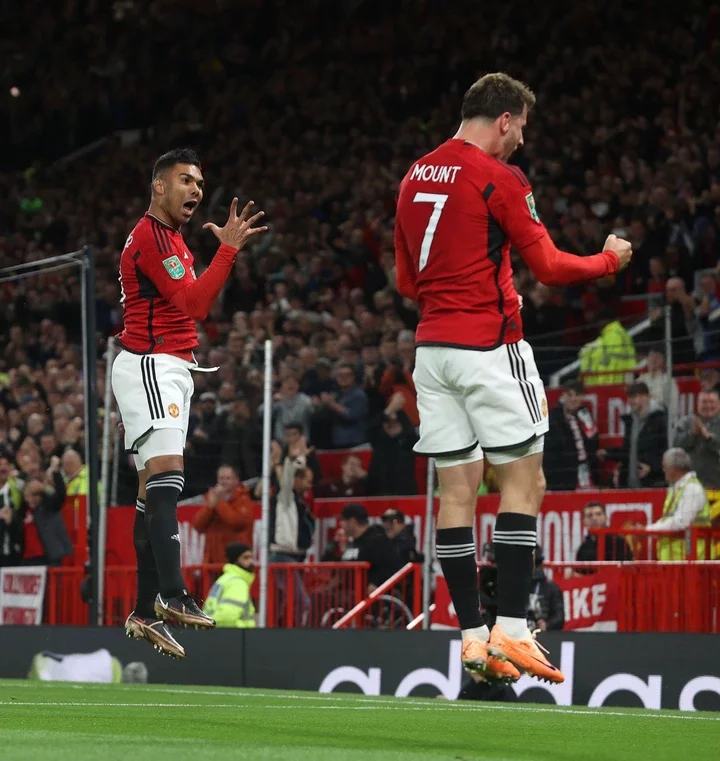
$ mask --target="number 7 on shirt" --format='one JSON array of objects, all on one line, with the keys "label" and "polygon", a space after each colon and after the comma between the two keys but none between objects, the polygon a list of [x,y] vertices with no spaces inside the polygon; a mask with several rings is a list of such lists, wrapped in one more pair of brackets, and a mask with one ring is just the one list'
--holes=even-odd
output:
[{"label": "number 7 on shirt", "polygon": [[436,194],[417,192],[413,199],[414,203],[433,203],[434,207],[430,216],[424,235],[421,248],[418,266],[418,271],[421,271],[426,266],[430,253],[432,243],[443,208],[448,198],[448,194]]}]

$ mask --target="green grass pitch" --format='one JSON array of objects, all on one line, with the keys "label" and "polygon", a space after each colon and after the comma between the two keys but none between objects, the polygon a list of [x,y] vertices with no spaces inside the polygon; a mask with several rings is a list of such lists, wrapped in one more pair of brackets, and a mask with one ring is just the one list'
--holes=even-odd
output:
[{"label": "green grass pitch", "polygon": [[326,695],[221,688],[131,685],[88,685],[0,680],[0,759],[11,761],[88,761],[155,761],[159,758],[178,758],[196,761],[248,758],[257,761],[455,761],[467,759],[494,761],[575,761],[603,759],[610,761],[717,760],[720,756],[720,714],[577,708],[456,702],[424,699],[371,698],[359,695]]}]

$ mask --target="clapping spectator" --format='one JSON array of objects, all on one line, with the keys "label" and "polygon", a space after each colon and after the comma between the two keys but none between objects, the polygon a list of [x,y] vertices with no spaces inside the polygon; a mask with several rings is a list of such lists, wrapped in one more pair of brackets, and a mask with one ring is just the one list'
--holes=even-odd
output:
[{"label": "clapping spectator", "polygon": [[317,491],[319,497],[335,498],[344,497],[348,498],[366,496],[368,492],[367,474],[363,467],[362,460],[358,455],[350,454],[343,461],[341,467],[341,477],[326,484],[321,484]]},{"label": "clapping spectator", "polygon": [[13,475],[11,463],[7,457],[0,453],[0,567],[19,565],[22,558],[23,529],[22,522],[22,512],[24,483]]},{"label": "clapping spectator", "polygon": [[714,522],[720,521],[720,392],[717,387],[701,391],[698,396],[698,413],[679,419],[676,429],[674,444],[689,453],[692,463],[692,468],[705,489],[711,505],[711,517]]},{"label": "clapping spectator", "polygon": [[368,491],[371,496],[390,495],[410,495],[417,494],[417,484],[415,472],[415,456],[413,448],[418,439],[417,433],[404,412],[405,396],[399,393],[394,395],[383,413],[370,423],[370,438],[373,449],[368,474]]},{"label": "clapping spectator", "polygon": [[319,484],[322,479],[322,468],[314,446],[310,446],[301,426],[293,423],[286,426],[284,432],[284,438],[285,446],[283,449],[283,458],[288,457],[292,460],[303,459],[307,468],[312,472],[312,484]]},{"label": "clapping spectator", "polygon": [[30,480],[25,486],[23,494],[23,508],[24,538],[23,565],[59,565],[63,558],[72,554],[73,550],[61,513],[65,498],[65,482],[59,468],[60,464],[57,459],[52,464],[47,474],[48,479],[52,481],[52,486],[48,486],[40,480]]},{"label": "clapping spectator", "polygon": [[226,464],[217,469],[217,482],[205,495],[203,505],[194,516],[193,525],[198,532],[205,535],[204,563],[213,564],[222,563],[225,559],[225,550],[228,544],[236,542],[252,545],[254,520],[253,507],[250,493],[247,487],[240,482],[237,471],[234,466]]},{"label": "clapping spectator", "polygon": [[628,389],[627,394],[631,412],[622,416],[625,430],[622,447],[615,449],[599,450],[598,455],[618,462],[614,475],[614,483],[615,487],[644,488],[658,486],[663,483],[662,458],[667,442],[667,429],[666,414],[663,408],[650,396],[648,387],[643,383],[632,383]]},{"label": "clapping spectator", "polygon": [[324,392],[320,394],[319,409],[315,414],[328,422],[330,430],[330,440],[333,448],[339,449],[356,447],[367,442],[367,424],[368,402],[366,394],[357,384],[356,371],[353,365],[346,363],[340,363],[337,368],[335,376],[338,387],[338,391],[334,393]]},{"label": "clapping spectator", "polygon": [[558,403],[551,411],[549,417],[549,430],[545,438],[544,469],[548,489],[573,491],[577,489],[589,488],[597,483],[597,441],[598,431],[590,409],[584,403],[584,388],[581,381],[571,380],[563,384],[563,393]]}]

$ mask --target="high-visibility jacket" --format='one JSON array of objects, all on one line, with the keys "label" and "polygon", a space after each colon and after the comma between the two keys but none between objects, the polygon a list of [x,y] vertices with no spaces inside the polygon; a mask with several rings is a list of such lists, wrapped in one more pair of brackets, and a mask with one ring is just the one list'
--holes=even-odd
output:
[{"label": "high-visibility jacket", "polygon": [[237,565],[229,563],[224,565],[222,574],[213,585],[205,602],[203,609],[206,614],[214,618],[218,627],[226,627],[249,628],[255,627],[255,609],[250,594],[251,587],[255,577],[253,573],[244,569]]},{"label": "high-visibility jacket", "polygon": [[596,340],[582,347],[580,354],[580,373],[604,373],[600,375],[592,375],[584,379],[585,386],[620,384],[625,382],[625,371],[633,370],[636,366],[636,354],[633,339],[617,319],[605,326]]},{"label": "high-visibility jacket", "polygon": [[[663,509],[662,519],[669,518],[674,515],[681,503],[687,488],[691,483],[703,488],[695,473],[690,473],[688,477],[681,479],[682,483],[679,482],[668,489]],[[658,542],[658,559],[664,561],[686,560],[686,539],[678,539],[660,538]],[[707,527],[711,526],[710,504],[705,493],[704,506],[692,522],[691,527]],[[700,559],[704,558],[705,550],[705,539],[699,538],[696,542],[697,557]]]}]

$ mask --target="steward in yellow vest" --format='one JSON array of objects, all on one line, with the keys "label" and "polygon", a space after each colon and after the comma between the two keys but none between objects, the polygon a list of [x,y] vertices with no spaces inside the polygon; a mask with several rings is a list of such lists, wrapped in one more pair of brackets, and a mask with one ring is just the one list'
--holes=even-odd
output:
[{"label": "steward in yellow vest", "polygon": [[[681,448],[673,448],[665,451],[662,464],[666,479],[670,485],[667,492],[661,519],[647,526],[647,530],[662,530],[681,531],[693,527],[710,527],[710,506],[704,489],[692,467],[690,455]],[[686,539],[675,539],[663,538],[658,540],[658,559],[663,561],[674,560],[685,560],[687,555]],[[698,559],[703,559],[705,551],[705,539],[697,539],[696,546]]]},{"label": "steward in yellow vest", "polygon": [[212,587],[203,608],[205,613],[215,619],[217,627],[255,628],[255,609],[250,594],[255,575],[251,548],[246,544],[235,542],[226,546],[226,556],[228,563],[224,565],[222,574]]}]

